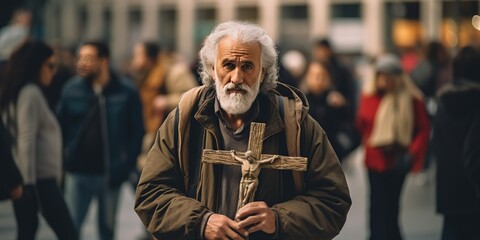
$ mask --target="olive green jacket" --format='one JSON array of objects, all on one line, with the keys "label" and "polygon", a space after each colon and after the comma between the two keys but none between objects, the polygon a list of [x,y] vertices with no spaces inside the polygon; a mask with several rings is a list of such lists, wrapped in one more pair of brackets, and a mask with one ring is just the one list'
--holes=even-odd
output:
[{"label": "olive green jacket", "polygon": [[[344,225],[351,202],[348,188],[343,171],[335,153],[330,144],[325,133],[318,123],[308,115],[308,104],[303,93],[279,83],[276,89],[266,94],[260,93],[257,100],[260,105],[260,113],[255,122],[266,122],[263,153],[308,157],[307,171],[303,173],[265,169],[261,171],[259,178],[259,186],[255,196],[255,201],[266,201],[276,214],[280,222],[277,226],[281,226],[277,233],[280,239],[331,239],[336,236]],[[201,161],[201,149],[221,149],[222,143],[218,119],[214,112],[215,88],[202,86],[191,90],[182,97],[176,111],[172,111],[158,131],[155,143],[148,155],[147,162],[140,179],[136,194],[135,210],[149,231],[158,239],[195,239],[199,234],[202,217],[208,212],[216,210],[219,193],[220,174],[221,168],[212,164],[200,164],[199,169],[195,169],[195,161]],[[197,184],[194,180],[195,170],[199,171]],[[283,112],[278,109],[281,101]]]}]

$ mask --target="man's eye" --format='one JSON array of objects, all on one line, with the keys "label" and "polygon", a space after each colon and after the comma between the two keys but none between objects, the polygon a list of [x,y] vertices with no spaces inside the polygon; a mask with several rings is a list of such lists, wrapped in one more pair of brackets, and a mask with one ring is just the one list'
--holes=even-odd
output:
[{"label": "man's eye", "polygon": [[235,65],[232,63],[226,63],[225,65],[224,63],[224,68],[229,69],[227,70],[231,70],[235,68]]},{"label": "man's eye", "polygon": [[243,70],[249,70],[253,69],[253,65],[251,64],[245,64],[242,66]]}]

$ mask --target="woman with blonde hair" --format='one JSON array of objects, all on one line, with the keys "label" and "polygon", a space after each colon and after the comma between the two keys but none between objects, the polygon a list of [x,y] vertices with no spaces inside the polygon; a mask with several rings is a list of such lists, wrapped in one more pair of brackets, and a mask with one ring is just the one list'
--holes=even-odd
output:
[{"label": "woman with blonde hair", "polygon": [[375,65],[375,71],[371,82],[367,83],[366,91],[362,95],[356,121],[357,128],[362,136],[362,141],[365,148],[365,161],[368,172],[370,187],[370,239],[389,239],[393,240],[402,239],[398,222],[400,197],[403,184],[408,171],[418,172],[422,169],[429,138],[430,124],[423,102],[421,93],[411,82],[402,69],[400,61],[396,56],[388,54],[378,58]]}]

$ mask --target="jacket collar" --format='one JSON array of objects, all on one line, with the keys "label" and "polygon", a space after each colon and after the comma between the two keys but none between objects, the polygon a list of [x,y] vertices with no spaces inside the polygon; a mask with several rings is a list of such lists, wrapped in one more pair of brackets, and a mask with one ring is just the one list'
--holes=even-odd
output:
[{"label": "jacket collar", "polygon": [[[105,94],[110,92],[116,88],[120,83],[120,78],[117,74],[110,70],[110,78],[108,82],[104,87],[102,91]],[[92,83],[88,81],[84,78],[81,78],[81,79],[84,84],[85,88],[93,92],[93,88]]]}]

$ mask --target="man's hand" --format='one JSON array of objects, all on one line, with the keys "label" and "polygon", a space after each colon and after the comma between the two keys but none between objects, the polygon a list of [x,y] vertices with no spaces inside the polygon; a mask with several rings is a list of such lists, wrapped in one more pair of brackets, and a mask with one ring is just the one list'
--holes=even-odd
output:
[{"label": "man's hand", "polygon": [[163,95],[159,95],[155,97],[153,101],[153,105],[156,112],[164,113],[167,109],[168,104],[167,97],[166,97]]},{"label": "man's hand", "polygon": [[346,100],[345,98],[340,92],[336,91],[332,91],[332,92],[328,94],[327,99],[328,104],[335,108],[339,108],[345,106],[346,104]]},{"label": "man's hand", "polygon": [[238,223],[221,214],[212,214],[208,219],[205,229],[204,237],[208,240],[221,240],[226,239],[243,240],[247,235],[248,237],[248,233],[245,229],[240,228]]},{"label": "man's hand", "polygon": [[16,200],[20,198],[23,194],[23,186],[21,185],[17,185],[17,186],[13,188],[10,192],[10,197],[12,200]]},{"label": "man's hand", "polygon": [[253,233],[258,231],[262,231],[268,234],[273,234],[276,230],[276,220],[274,212],[271,210],[265,202],[253,202],[246,204],[243,208],[239,209],[235,217],[240,220],[238,224],[241,229],[246,229],[249,233]]}]

